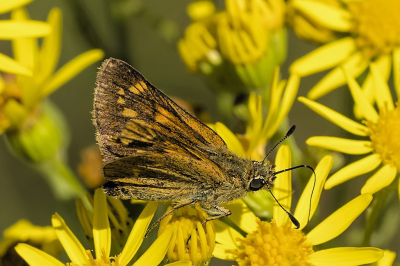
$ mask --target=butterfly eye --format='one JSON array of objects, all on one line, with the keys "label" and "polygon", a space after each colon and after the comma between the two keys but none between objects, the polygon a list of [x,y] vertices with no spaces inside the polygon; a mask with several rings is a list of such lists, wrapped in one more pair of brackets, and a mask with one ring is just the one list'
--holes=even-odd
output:
[{"label": "butterfly eye", "polygon": [[260,189],[264,186],[264,179],[260,178],[255,179],[251,180],[249,187],[250,190],[255,191],[256,191]]}]

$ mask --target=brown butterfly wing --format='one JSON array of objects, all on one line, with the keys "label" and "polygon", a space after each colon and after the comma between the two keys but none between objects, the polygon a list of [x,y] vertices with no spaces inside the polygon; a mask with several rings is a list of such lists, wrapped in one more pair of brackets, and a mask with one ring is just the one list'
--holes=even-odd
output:
[{"label": "brown butterfly wing", "polygon": [[223,180],[221,171],[211,163],[201,160],[196,160],[189,156],[182,156],[182,154],[167,153],[163,154],[158,153],[154,153],[122,158],[106,164],[103,169],[105,176],[112,181],[105,184],[104,188],[108,195],[120,198],[131,198],[149,200],[165,201],[186,198],[191,198],[195,197],[203,192],[220,185],[218,182],[210,182],[210,180]]},{"label": "brown butterfly wing", "polygon": [[104,61],[98,74],[95,93],[93,119],[97,129],[97,139],[106,164],[119,158],[147,154],[174,152],[182,152],[193,157],[193,150],[199,147],[210,147],[211,149],[226,148],[224,141],[212,130],[180,107],[167,96],[152,85],[137,71],[128,64],[120,60],[111,58]]}]

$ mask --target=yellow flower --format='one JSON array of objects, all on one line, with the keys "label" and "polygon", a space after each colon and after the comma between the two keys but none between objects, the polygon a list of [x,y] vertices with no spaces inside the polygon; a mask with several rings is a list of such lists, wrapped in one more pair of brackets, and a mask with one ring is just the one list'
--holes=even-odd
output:
[{"label": "yellow flower", "polygon": [[178,43],[178,50],[188,69],[193,72],[201,72],[207,76],[216,89],[245,92],[249,89],[257,89],[266,87],[269,83],[275,66],[281,64],[286,56],[286,32],[283,27],[284,23],[285,3],[280,0],[253,0],[249,1],[237,0],[226,0],[226,9],[216,13],[214,5],[209,1],[199,1],[190,5],[188,11],[191,16],[195,21],[187,27],[184,37]]},{"label": "yellow flower", "polygon": [[29,221],[25,220],[21,220],[7,228],[3,233],[3,239],[0,243],[0,265],[22,265],[24,262],[22,258],[18,256],[14,249],[15,245],[19,243],[25,243],[30,244],[45,252],[54,256],[59,255],[63,250],[62,246],[57,237],[55,230],[50,226],[46,226],[44,227],[32,225]]},{"label": "yellow flower", "polygon": [[392,266],[396,256],[396,253],[389,250],[384,250],[384,257],[372,265],[375,266]]},{"label": "yellow flower", "polygon": [[307,144],[311,146],[316,146],[348,154],[370,154],[363,158],[341,169],[328,179],[325,185],[325,189],[329,189],[348,180],[357,176],[371,172],[381,166],[379,170],[371,176],[361,190],[361,194],[368,193],[372,194],[391,184],[400,170],[400,105],[395,106],[389,89],[383,78],[380,74],[375,64],[371,64],[371,69],[372,77],[375,85],[374,87],[379,114],[368,101],[356,81],[345,71],[351,93],[356,104],[360,108],[362,116],[365,118],[364,125],[350,119],[318,103],[312,101],[303,97],[299,97],[299,101],[305,104],[320,115],[347,131],[358,136],[370,138],[363,140],[353,140],[334,137],[320,136],[312,137],[307,140]]},{"label": "yellow flower", "polygon": [[[47,177],[57,197],[66,199],[83,192],[82,187],[64,161],[63,153],[67,143],[67,128],[62,115],[57,108],[46,99],[53,92],[88,66],[102,58],[104,54],[100,49],[93,49],[78,56],[56,71],[61,49],[62,23],[62,12],[57,8],[53,8],[50,12],[46,23],[51,29],[51,33],[39,41],[37,37],[16,38],[12,40],[12,48],[15,60],[33,73],[30,77],[18,74],[13,75],[9,74],[0,77],[0,134],[6,133],[6,137],[9,144],[8,146],[17,157],[33,164],[43,175]],[[24,8],[12,10],[11,15],[12,20],[25,25],[28,20],[29,15]]]},{"label": "yellow flower", "polygon": [[[58,62],[61,48],[62,18],[61,10],[54,8],[50,11],[46,25],[50,25],[51,30],[51,34],[43,38],[41,46],[39,47],[37,38],[16,38],[12,42],[13,53],[16,61],[23,66],[31,71],[33,75],[31,77],[27,77],[20,75],[0,77],[0,133],[6,130],[15,130],[32,124],[38,116],[39,111],[38,105],[42,100],[79,73],[88,66],[102,58],[104,54],[101,50],[94,49],[84,53],[69,62],[55,73],[54,72]],[[27,22],[29,15],[23,8],[12,11],[11,15],[14,21],[21,23]],[[3,71],[8,72],[5,68]]]},{"label": "yellow flower", "polygon": [[[286,117],[290,110],[297,93],[299,82],[298,76],[292,75],[287,82],[285,80],[279,81],[279,70],[276,69],[273,81],[268,96],[269,101],[266,118],[264,118],[264,114],[262,97],[253,93],[250,94],[249,101],[247,105],[247,110],[248,116],[247,120],[246,133],[243,135],[235,134],[227,128],[224,124],[219,122],[209,126],[221,136],[231,151],[242,157],[246,157],[251,159],[260,161],[264,159],[265,155],[265,147],[270,138],[275,134],[282,122]],[[261,217],[269,216],[270,204],[272,199],[268,193],[248,193],[243,200]],[[230,208],[235,208],[237,212],[241,212],[241,206],[230,206]]]},{"label": "yellow flower", "polygon": [[[346,230],[351,224],[367,207],[373,198],[370,194],[360,195],[332,214],[307,234],[301,231],[307,223],[309,212],[311,218],[317,207],[323,187],[324,182],[331,168],[333,160],[331,156],[325,156],[318,165],[315,170],[317,177],[314,193],[310,203],[310,196],[314,182],[314,176],[312,175],[298,202],[294,215],[300,223],[300,229],[296,230],[286,215],[279,206],[274,207],[273,221],[269,222],[262,222],[253,214],[249,212],[241,218],[240,222],[235,222],[246,234],[245,238],[236,230],[219,221],[215,223],[217,234],[216,239],[217,243],[214,254],[217,258],[228,260],[236,260],[239,265],[358,265],[375,262],[383,257],[383,251],[376,248],[339,247],[317,251],[319,245],[336,237]],[[274,191],[275,197],[282,199],[279,203],[290,211],[291,203],[291,183],[290,172],[283,172],[276,180]],[[290,167],[290,149],[284,145],[279,149],[276,160],[277,171]]]},{"label": "yellow flower", "polygon": [[251,92],[247,106],[247,121],[246,132],[244,136],[234,134],[223,124],[218,122],[214,125],[210,125],[224,140],[230,150],[240,156],[250,158],[254,160],[260,160],[264,159],[265,153],[265,146],[268,141],[277,131],[279,127],[288,114],[291,108],[298,91],[299,79],[298,75],[292,75],[288,81],[284,80],[279,81],[279,70],[276,68],[270,91],[269,89],[267,115],[264,119],[263,101],[261,96]]},{"label": "yellow flower", "polygon": [[[137,220],[128,238],[124,248],[120,254],[110,258],[111,240],[111,229],[110,229],[106,197],[102,189],[95,190],[94,203],[93,232],[95,258],[90,250],[86,250],[66,224],[59,214],[54,214],[52,218],[52,223],[57,235],[67,254],[71,261],[70,265],[99,265],[104,265],[123,266],[128,265],[142,243],[146,231],[157,208],[157,203],[151,202],[147,205]],[[172,226],[162,234],[138,260],[132,265],[157,265],[161,262],[168,250],[171,240],[175,236],[176,227]],[[26,244],[18,244],[15,248],[18,254],[26,260],[28,264],[33,266],[52,265],[64,265],[63,263],[46,253],[36,248]],[[190,265],[185,261],[180,265]]]},{"label": "yellow flower", "polygon": [[[121,200],[106,196],[107,212],[108,217],[110,222],[110,228],[113,241],[112,242],[111,250],[114,253],[121,253],[122,250],[126,242],[133,225],[133,220],[129,215],[127,210],[123,204]],[[78,217],[83,229],[85,233],[86,238],[92,243],[94,239],[93,234],[93,212],[94,204],[93,197],[88,193],[86,193],[86,197],[88,204],[84,204],[84,201],[81,199],[76,200],[76,208]]]},{"label": "yellow flower", "polygon": [[[351,76],[358,77],[374,62],[384,78],[388,80],[392,67],[392,56],[394,61],[399,60],[400,56],[400,18],[397,13],[400,8],[400,1],[396,0],[381,1],[377,0],[360,0],[338,1],[339,5],[332,5],[323,1],[292,0],[292,4],[309,19],[328,29],[341,33],[343,37],[339,39],[326,44],[294,62],[290,68],[290,72],[305,76],[332,68],[335,68],[330,72],[309,91],[308,97],[314,100],[322,96],[340,86],[345,84],[346,80],[341,68],[346,69]],[[369,101],[373,102],[373,83],[372,73],[369,72],[363,84],[363,91]],[[400,67],[393,64],[395,70]],[[399,76],[394,76],[398,83]]]},{"label": "yellow flower", "polygon": [[[207,265],[211,259],[215,244],[215,231],[213,221],[210,221],[202,225],[208,216],[197,204],[194,209],[188,206],[186,206],[175,211],[163,219],[160,223],[158,234],[159,236],[170,227],[177,223],[179,223],[176,236],[172,239],[170,247],[167,253],[167,258],[169,262],[173,262],[185,260],[190,260],[194,266],[201,265]],[[171,210],[170,206],[167,211]]]},{"label": "yellow flower", "polygon": [[[299,38],[322,44],[332,41],[338,37],[340,33],[330,28],[326,27],[324,23],[320,20],[315,19],[315,17],[308,14],[308,9],[303,10],[302,1],[295,0],[287,1],[287,17],[288,23],[292,28],[296,34]],[[316,0],[312,2],[315,5],[329,6],[337,9],[341,7],[342,3],[335,0]]]},{"label": "yellow flower", "polygon": [[[15,40],[21,38],[35,38],[39,37],[48,36],[51,31],[51,27],[47,23],[39,21],[27,20],[22,21],[17,19],[17,18],[13,16],[11,20],[0,20],[0,39],[5,40]],[[32,70],[28,67],[13,59],[5,55],[0,53],[0,71],[15,74],[27,76],[32,76]],[[33,0],[14,0],[12,1],[3,1],[0,5],[0,14],[3,14],[7,12],[21,8]]]}]

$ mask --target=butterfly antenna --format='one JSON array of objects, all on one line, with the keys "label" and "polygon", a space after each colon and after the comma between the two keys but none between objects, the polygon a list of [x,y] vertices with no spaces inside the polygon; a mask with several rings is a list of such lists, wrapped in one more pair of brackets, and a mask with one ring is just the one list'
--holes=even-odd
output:
[{"label": "butterfly antenna", "polygon": [[268,185],[267,188],[274,199],[277,203],[286,213],[289,217],[292,222],[296,227],[297,230],[300,226],[300,224],[298,220],[289,212],[282,206],[273,194]]},{"label": "butterfly antenna", "polygon": [[[311,214],[311,210],[312,198],[315,188],[316,182],[316,174],[314,170],[311,166],[307,165],[299,165],[297,166],[296,166],[286,169],[276,172],[275,171],[275,175],[272,180],[272,181],[275,180],[277,174],[292,170],[299,168],[305,167],[309,169],[313,172],[314,178],[314,182],[313,187],[311,192],[309,208],[308,219],[307,225],[309,223]],[[284,209],[284,210],[289,216],[289,217],[296,226],[297,226],[296,223],[294,223],[291,217],[292,216],[296,221],[299,225],[296,229],[298,229],[300,225],[298,221],[289,213]],[[277,202],[282,207],[273,195],[272,195]],[[271,192],[269,188],[267,189]]]},{"label": "butterfly antenna", "polygon": [[296,127],[297,126],[293,125],[282,139],[274,146],[266,156],[263,161],[264,164],[265,161],[275,148],[286,139],[293,133]]}]

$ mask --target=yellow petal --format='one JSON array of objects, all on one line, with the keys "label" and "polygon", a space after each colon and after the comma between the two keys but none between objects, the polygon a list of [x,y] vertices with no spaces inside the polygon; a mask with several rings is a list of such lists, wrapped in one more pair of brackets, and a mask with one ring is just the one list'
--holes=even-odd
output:
[{"label": "yellow petal", "polygon": [[19,243],[15,248],[15,249],[20,256],[31,266],[64,266],[64,264],[55,258],[45,252],[27,244],[23,243]]},{"label": "yellow petal", "polygon": [[225,246],[230,249],[236,249],[238,246],[236,242],[236,238],[242,238],[243,236],[237,231],[230,226],[223,222],[219,220],[213,220],[214,223],[216,235],[216,242],[217,242]]},{"label": "yellow petal", "polygon": [[368,179],[366,183],[361,190],[362,195],[363,194],[368,193],[373,194],[392,183],[397,174],[397,168],[394,166],[390,164],[386,164],[380,169],[371,177]]},{"label": "yellow petal", "polygon": [[393,100],[391,94],[390,89],[387,83],[382,75],[381,75],[377,65],[373,63],[371,63],[370,67],[374,82],[375,92],[376,99],[378,107],[382,108],[387,106],[389,110],[393,110],[394,108]]},{"label": "yellow petal", "polygon": [[5,88],[5,82],[2,76],[0,74],[0,94],[2,94],[4,92]]},{"label": "yellow petal", "polygon": [[343,69],[349,72],[352,76],[358,77],[368,67],[369,61],[364,58],[361,52],[357,52],[349,57],[346,61],[344,61],[342,65],[337,67],[331,71],[314,86],[309,92],[307,96],[311,99],[316,99],[339,87],[343,85],[347,82],[343,73]]},{"label": "yellow petal", "polygon": [[380,155],[376,154],[372,154],[360,160],[348,165],[337,172],[328,179],[325,184],[325,189],[330,189],[335,186],[344,182],[352,178],[372,171],[379,166],[382,161]]},{"label": "yellow petal", "polygon": [[329,69],[338,65],[348,58],[356,49],[356,45],[352,37],[346,37],[330,43],[316,49],[305,56],[301,58],[296,60],[290,67],[290,73],[294,74],[295,73],[301,76],[307,76],[324,70]]},{"label": "yellow petal", "polygon": [[323,105],[308,99],[304,97],[299,97],[298,100],[306,105],[311,109],[329,121],[337,125],[347,131],[353,134],[361,136],[367,136],[369,131],[367,127],[350,119],[335,111]]},{"label": "yellow petal", "polygon": [[360,109],[360,110],[363,115],[367,120],[375,123],[378,120],[379,116],[375,109],[374,108],[368,101],[365,97],[360,87],[356,81],[347,70],[343,70],[343,74],[344,73],[348,83],[350,91],[355,102]]},{"label": "yellow petal", "polygon": [[393,75],[395,91],[396,91],[398,97],[400,97],[400,48],[396,48],[393,52]]},{"label": "yellow petal", "polygon": [[[379,71],[380,75],[384,78],[385,82],[387,82],[389,78],[392,67],[391,58],[389,55],[383,55],[385,56],[381,56],[375,61],[371,64],[374,64]],[[373,100],[373,98],[375,95],[374,91],[375,87],[371,72],[369,72],[365,80],[362,85],[362,89],[364,93],[369,100]]]},{"label": "yellow petal", "polygon": [[[176,232],[177,226],[173,225],[162,233],[146,251],[133,265],[134,266],[156,266],[160,264],[160,263],[164,258],[167,252],[171,242],[171,240]],[[125,264],[121,264],[121,262],[120,261],[120,265],[127,265]]]},{"label": "yellow petal", "polygon": [[[275,133],[276,129],[272,129],[272,126],[279,110],[282,95],[286,82],[281,80],[278,85],[279,77],[279,69],[278,66],[275,70],[271,84],[272,84],[270,90],[271,90],[270,95],[269,105],[268,107],[267,116],[264,122],[263,128],[261,134],[267,138]],[[261,104],[261,108],[259,108],[261,112],[252,113],[253,120],[258,119],[263,123],[262,119],[260,119],[260,114],[262,114],[262,98],[263,97],[259,96],[261,98],[260,102]],[[252,108],[251,101],[249,96],[249,108]],[[251,93],[251,96],[257,97],[254,93]]]},{"label": "yellow petal", "polygon": [[[382,55],[375,61],[373,63],[379,70],[379,72],[385,80],[387,82],[389,78],[392,67],[391,60],[391,56],[389,55]],[[372,105],[375,101],[375,84],[370,70],[365,79],[365,80],[362,84],[362,90],[364,94],[364,95]],[[362,119],[362,116],[361,111],[357,105],[355,105],[354,108],[354,112],[357,119]]]},{"label": "yellow petal", "polygon": [[58,88],[68,81],[74,77],[90,65],[97,61],[98,61],[104,57],[104,52],[99,49],[92,49],[76,57],[61,68],[57,71],[47,83],[43,85],[43,89],[41,93],[41,97],[46,97]]},{"label": "yellow petal", "polygon": [[314,245],[318,245],[326,242],[336,237],[346,230],[352,223],[368,206],[372,200],[372,195],[368,194],[364,194],[357,197],[348,203],[332,214],[317,226],[313,230],[307,234],[307,240],[311,242]]},{"label": "yellow petal", "polygon": [[343,248],[335,248],[324,250],[318,251],[308,256],[308,262],[315,266],[345,266],[362,265],[372,263],[377,261],[383,257],[383,251],[379,249],[370,247],[365,248],[349,247],[345,247]]},{"label": "yellow petal", "polygon": [[246,156],[242,145],[238,139],[234,134],[234,133],[227,128],[223,123],[217,122],[215,125],[215,130],[223,139],[227,145],[229,149],[230,150],[240,156],[242,157]]},{"label": "yellow petal", "polygon": [[393,265],[394,259],[395,261],[396,253],[389,250],[384,250],[384,257],[377,262],[376,266],[389,266]]},{"label": "yellow petal", "polygon": [[183,261],[179,261],[167,264],[164,265],[166,266],[191,266],[194,264],[190,261],[187,260]]},{"label": "yellow petal", "polygon": [[95,249],[96,258],[98,259],[102,258],[102,253],[105,252],[105,255],[108,256],[110,255],[111,243],[111,231],[108,217],[107,212],[107,208],[106,195],[103,191],[101,187],[95,190],[94,201],[94,205],[93,228],[93,234]]},{"label": "yellow petal", "polygon": [[346,139],[335,137],[320,136],[316,136],[310,138],[306,140],[307,145],[321,147],[327,149],[344,153],[349,154],[365,154],[373,151],[373,149],[371,141],[362,141]]},{"label": "yellow petal", "polygon": [[[32,70],[36,66],[38,53],[38,46],[37,39],[33,38],[20,38],[13,40],[12,45],[14,56],[14,58],[22,64]],[[29,15],[26,9],[22,8],[13,11],[11,14],[12,19],[16,22],[25,22],[29,20]]]},{"label": "yellow petal", "polygon": [[[213,253],[214,258],[215,257],[223,260],[234,261],[236,260],[236,256],[235,256],[230,252],[228,252],[233,250],[225,246],[217,243],[215,246]],[[233,249],[236,250],[237,248]]]},{"label": "yellow petal", "polygon": [[309,18],[322,26],[335,31],[348,32],[352,25],[351,20],[351,14],[344,9],[324,4],[323,2],[302,0],[304,1],[293,1],[294,7],[298,9],[302,13]]},{"label": "yellow petal", "polygon": [[12,1],[3,1],[0,6],[0,14],[8,12],[12,10],[23,6],[28,4],[29,3],[33,1],[34,0],[14,0]]},{"label": "yellow petal", "polygon": [[[311,219],[318,205],[325,181],[331,169],[333,162],[333,157],[329,155],[325,155],[322,159],[318,165],[315,170],[316,177],[315,178],[314,174],[312,174],[298,202],[296,209],[294,213],[294,217],[300,222],[300,231],[308,222],[309,213]],[[312,198],[310,198],[311,194],[314,184],[315,184],[314,192],[312,195]],[[310,206],[310,199],[311,201],[311,209]],[[316,183],[315,183],[315,179],[316,178]]]},{"label": "yellow petal", "polygon": [[54,72],[58,62],[60,54],[61,46],[62,24],[62,11],[58,8],[52,8],[48,16],[47,20],[52,29],[52,33],[44,38],[42,44],[41,48],[39,52],[39,56],[40,70],[36,77],[37,83],[40,84],[50,76]]},{"label": "yellow petal", "polygon": [[298,75],[294,74],[292,74],[289,79],[286,88],[280,107],[278,115],[274,120],[273,124],[268,128],[268,130],[266,134],[267,138],[269,138],[274,134],[281,124],[284,118],[286,117],[290,110],[297,95],[299,83],[300,83],[300,79]]},{"label": "yellow petal", "polygon": [[225,205],[224,206],[229,209],[232,213],[229,217],[233,222],[243,230],[248,233],[250,233],[256,230],[258,226],[256,222],[256,217],[254,214],[247,206],[243,201],[244,200],[237,200],[235,201]]},{"label": "yellow petal", "polygon": [[127,265],[136,253],[143,241],[144,236],[157,208],[158,204],[155,202],[149,202],[144,209],[136,221],[128,238],[124,247],[124,248],[119,257],[119,264],[122,266]]},{"label": "yellow petal", "polygon": [[80,265],[84,265],[89,263],[88,260],[87,255],[84,248],[77,238],[65,223],[61,216],[56,213],[52,217],[52,225],[55,230],[57,235],[69,258],[73,263]]},{"label": "yellow petal", "polygon": [[[191,259],[193,263],[193,264],[197,265],[198,261],[197,255],[198,249],[198,245],[197,240],[193,241],[191,241],[190,249],[190,253]],[[197,236],[196,229],[192,229],[191,237],[192,239],[197,239]],[[185,254],[185,247],[183,253]],[[180,246],[178,241],[178,247]],[[182,230],[177,229],[180,231]],[[206,223],[209,224],[211,223]]]},{"label": "yellow petal", "polygon": [[17,61],[11,58],[0,53],[0,71],[2,71],[8,73],[26,76],[32,76],[32,71],[28,68],[24,66]]},{"label": "yellow petal", "polygon": [[[281,173],[276,177],[273,192],[274,196],[285,209],[290,213],[292,195],[291,176],[291,171],[288,171]],[[275,162],[276,167],[275,170],[278,171],[290,168],[291,166],[291,155],[289,147],[286,145],[282,145],[278,150]],[[275,204],[273,210],[273,217],[277,223],[278,226],[285,226],[288,220],[288,215],[283,211],[279,205]]]},{"label": "yellow petal", "polygon": [[21,38],[34,37],[41,37],[46,36],[51,33],[51,28],[47,23],[39,21],[35,21],[29,20],[31,21],[0,21],[0,39],[4,40]]},{"label": "yellow petal", "polygon": [[187,12],[190,18],[194,21],[196,21],[207,17],[215,13],[215,6],[212,1],[195,1],[197,2],[190,3],[187,7]]}]

